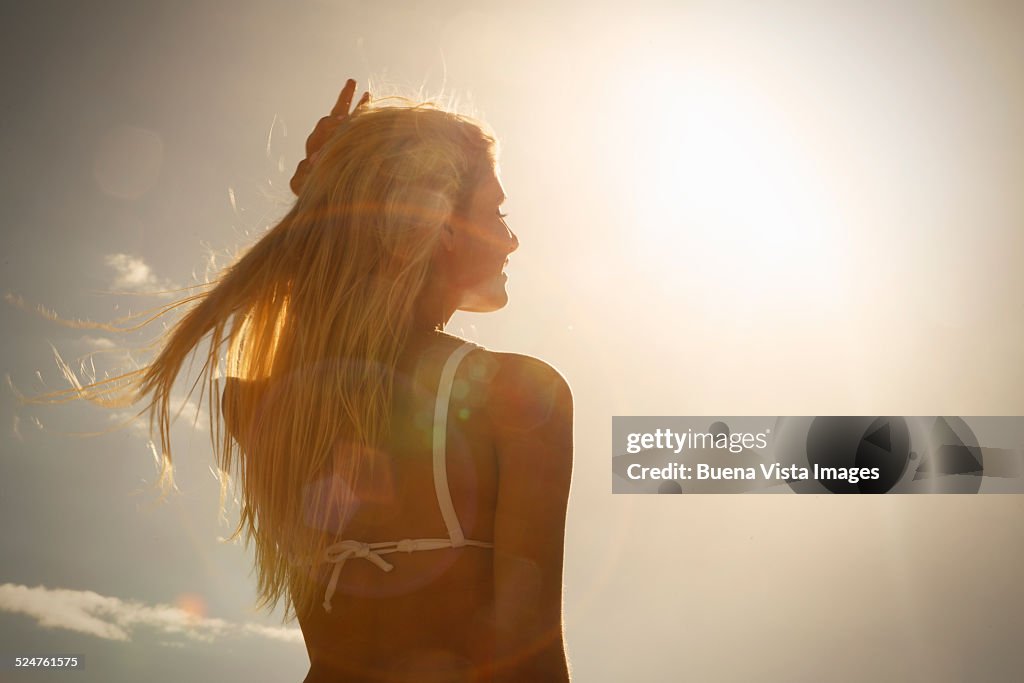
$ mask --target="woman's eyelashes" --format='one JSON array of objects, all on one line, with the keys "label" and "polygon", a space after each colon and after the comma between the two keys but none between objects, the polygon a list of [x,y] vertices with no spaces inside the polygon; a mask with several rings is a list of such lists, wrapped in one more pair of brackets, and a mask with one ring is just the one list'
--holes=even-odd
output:
[{"label": "woman's eyelashes", "polygon": [[498,217],[503,219],[507,217],[509,215],[506,213],[504,213],[499,209],[497,212]]}]

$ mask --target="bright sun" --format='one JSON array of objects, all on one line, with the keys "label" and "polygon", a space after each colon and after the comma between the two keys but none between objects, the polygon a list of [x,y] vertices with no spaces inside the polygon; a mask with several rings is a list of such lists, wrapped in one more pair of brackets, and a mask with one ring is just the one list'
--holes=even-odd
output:
[{"label": "bright sun", "polygon": [[632,133],[622,138],[619,153],[632,168],[632,247],[668,280],[701,284],[707,301],[715,308],[750,305],[752,291],[816,300],[837,296],[844,283],[844,227],[832,190],[783,104],[765,96],[760,84],[744,83],[733,75],[693,70],[649,76],[650,82],[637,88],[653,94],[650,100],[620,112]]}]

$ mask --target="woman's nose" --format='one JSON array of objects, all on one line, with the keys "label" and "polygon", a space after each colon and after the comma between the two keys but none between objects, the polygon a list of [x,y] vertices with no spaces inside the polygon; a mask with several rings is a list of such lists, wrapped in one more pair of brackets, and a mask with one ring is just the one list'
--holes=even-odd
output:
[{"label": "woman's nose", "polygon": [[509,241],[509,248],[508,246],[509,254],[517,250],[519,246],[519,240],[515,233],[506,225],[506,229],[508,233]]}]

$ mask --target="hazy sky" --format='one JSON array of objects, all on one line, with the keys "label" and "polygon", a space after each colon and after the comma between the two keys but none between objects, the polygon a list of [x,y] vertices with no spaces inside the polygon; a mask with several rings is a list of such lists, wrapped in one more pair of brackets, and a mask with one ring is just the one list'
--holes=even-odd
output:
[{"label": "hazy sky", "polygon": [[[312,124],[330,108],[346,76],[384,92],[448,94],[498,131],[510,223],[522,242],[509,267],[510,306],[491,315],[456,314],[448,329],[490,347],[538,355],[560,369],[575,389],[577,453],[566,548],[567,639],[572,666],[579,681],[1012,680],[1023,667],[1024,497],[611,496],[611,415],[1023,414],[1024,255],[1024,8],[1012,2],[799,3],[621,3],[71,2],[4,2],[0,16],[2,225],[0,290],[14,303],[0,305],[0,368],[22,392],[63,386],[50,344],[68,361],[98,349],[97,371],[121,367],[123,348],[152,338],[64,328],[26,309],[40,304],[65,317],[106,321],[168,300],[130,294],[189,284],[260,235],[289,205],[287,183]],[[87,659],[80,681],[301,680],[308,663],[296,625],[256,612],[250,550],[219,542],[234,526],[217,520],[217,489],[206,432],[181,421],[174,431],[180,492],[163,505],[153,503],[154,460],[137,425],[87,439],[70,433],[107,430],[129,417],[84,406],[24,407],[6,387],[0,398],[0,654],[80,653]],[[0,681],[72,679],[58,673],[0,671]]]}]

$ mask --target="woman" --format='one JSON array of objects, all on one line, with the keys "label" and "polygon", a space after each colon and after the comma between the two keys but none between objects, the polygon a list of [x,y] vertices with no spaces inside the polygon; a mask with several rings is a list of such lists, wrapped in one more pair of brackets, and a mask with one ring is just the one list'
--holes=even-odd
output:
[{"label": "woman", "polygon": [[562,633],[562,569],[565,516],[572,464],[572,400],[568,385],[554,369],[533,357],[487,350],[442,331],[454,310],[488,312],[507,303],[503,265],[519,244],[499,208],[505,196],[495,168],[495,140],[473,121],[426,105],[381,106],[365,96],[349,114],[355,83],[348,81],[332,114],[317,125],[291,185],[299,197],[290,212],[217,280],[170,332],[158,358],[134,378],[159,428],[169,480],[170,392],[185,360],[207,335],[205,385],[216,396],[221,349],[225,350],[227,378],[213,432],[220,469],[238,474],[242,515],[234,534],[255,538],[260,607],[286,600],[286,618],[297,615],[312,662],[306,681],[563,681],[569,678]]}]

